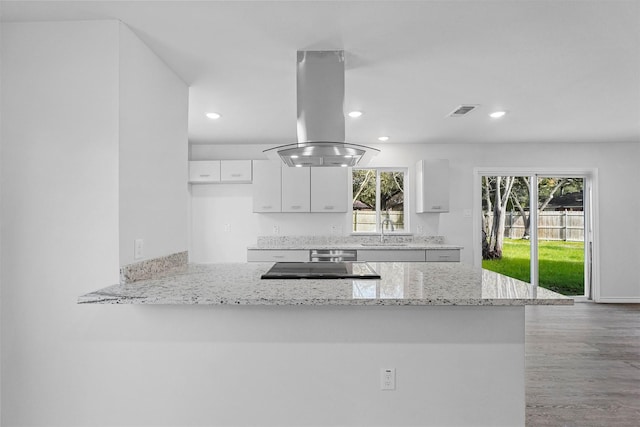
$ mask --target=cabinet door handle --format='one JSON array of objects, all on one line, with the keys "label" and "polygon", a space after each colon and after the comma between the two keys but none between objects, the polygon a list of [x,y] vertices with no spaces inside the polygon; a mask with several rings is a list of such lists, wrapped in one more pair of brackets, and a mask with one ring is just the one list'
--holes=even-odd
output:
[{"label": "cabinet door handle", "polygon": [[291,209],[296,210],[300,209],[302,207],[299,205],[293,205],[292,204]]},{"label": "cabinet door handle", "polygon": [[240,173],[235,173],[230,175],[232,176],[230,177],[240,177],[243,175]]},{"label": "cabinet door handle", "polygon": [[212,175],[208,174],[201,174],[198,176],[203,177],[209,177]]},{"label": "cabinet door handle", "polygon": [[272,206],[270,205],[265,205],[267,206],[262,206],[263,209],[272,209]]},{"label": "cabinet door handle", "polygon": [[273,258],[276,259],[280,259],[284,258],[284,255],[273,255]]},{"label": "cabinet door handle", "polygon": [[328,205],[323,208],[326,210],[333,210],[334,208],[334,206],[332,205]]},{"label": "cabinet door handle", "polygon": [[432,209],[441,209],[441,206],[439,205],[437,206],[432,206]]}]

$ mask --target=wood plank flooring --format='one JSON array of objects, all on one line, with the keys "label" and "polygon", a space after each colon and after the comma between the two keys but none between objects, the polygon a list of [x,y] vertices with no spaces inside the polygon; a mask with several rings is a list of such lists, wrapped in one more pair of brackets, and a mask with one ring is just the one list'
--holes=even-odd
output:
[{"label": "wood plank flooring", "polygon": [[584,302],[569,306],[527,306],[526,313],[526,422],[527,427],[548,426],[587,427],[640,426],[640,304],[597,304]]}]

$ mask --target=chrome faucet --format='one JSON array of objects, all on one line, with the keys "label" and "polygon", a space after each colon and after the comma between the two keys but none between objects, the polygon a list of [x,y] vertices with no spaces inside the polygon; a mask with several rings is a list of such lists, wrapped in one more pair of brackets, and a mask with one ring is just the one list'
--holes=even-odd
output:
[{"label": "chrome faucet", "polygon": [[391,231],[394,231],[395,227],[394,229],[395,224],[391,219],[387,217],[381,221],[381,226],[380,241],[381,243],[385,243],[385,238],[384,230],[385,224],[389,224]]}]

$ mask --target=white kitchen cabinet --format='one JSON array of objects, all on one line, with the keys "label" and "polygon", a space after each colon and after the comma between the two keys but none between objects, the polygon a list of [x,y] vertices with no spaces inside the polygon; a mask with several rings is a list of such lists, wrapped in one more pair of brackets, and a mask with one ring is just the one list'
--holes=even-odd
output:
[{"label": "white kitchen cabinet", "polygon": [[253,197],[253,212],[263,213],[268,212],[281,212],[282,194],[282,169],[281,162],[266,160],[253,160],[253,179],[252,183]]},{"label": "white kitchen cabinet", "polygon": [[247,262],[308,262],[310,259],[310,250],[280,250],[264,249],[266,250],[258,249],[249,249],[247,252]]},{"label": "white kitchen cabinet", "polygon": [[416,165],[416,213],[437,212],[449,212],[449,161],[445,159],[427,159],[418,161]]},{"label": "white kitchen cabinet", "polygon": [[310,212],[311,187],[310,182],[311,177],[310,168],[306,167],[301,168],[284,166],[282,169],[282,212]]},{"label": "white kitchen cabinet", "polygon": [[460,249],[442,249],[432,250],[426,249],[426,262],[460,262]]},{"label": "white kitchen cabinet", "polygon": [[209,161],[189,161],[189,183],[215,183],[220,182],[220,171],[221,165],[219,160],[213,160]]},{"label": "white kitchen cabinet", "polygon": [[310,168],[311,176],[311,212],[347,212],[348,206],[348,178],[349,168],[343,167],[322,167],[320,168]]},{"label": "white kitchen cabinet", "polygon": [[357,261],[382,262],[425,262],[425,250],[422,249],[400,250],[370,249],[357,251]]},{"label": "white kitchen cabinet", "polygon": [[220,182],[241,183],[251,183],[252,179],[252,164],[251,160],[220,160]]}]

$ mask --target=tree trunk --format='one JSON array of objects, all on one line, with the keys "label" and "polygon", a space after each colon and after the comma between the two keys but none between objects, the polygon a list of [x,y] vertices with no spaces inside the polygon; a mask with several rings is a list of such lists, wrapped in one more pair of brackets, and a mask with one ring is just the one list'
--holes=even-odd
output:
[{"label": "tree trunk", "polygon": [[[496,177],[494,198],[493,205],[493,222],[491,232],[489,236],[489,245],[488,256],[492,259],[500,259],[502,256],[502,250],[503,246],[507,204],[509,199],[515,177]],[[504,190],[502,187],[502,181],[504,178]]]}]

